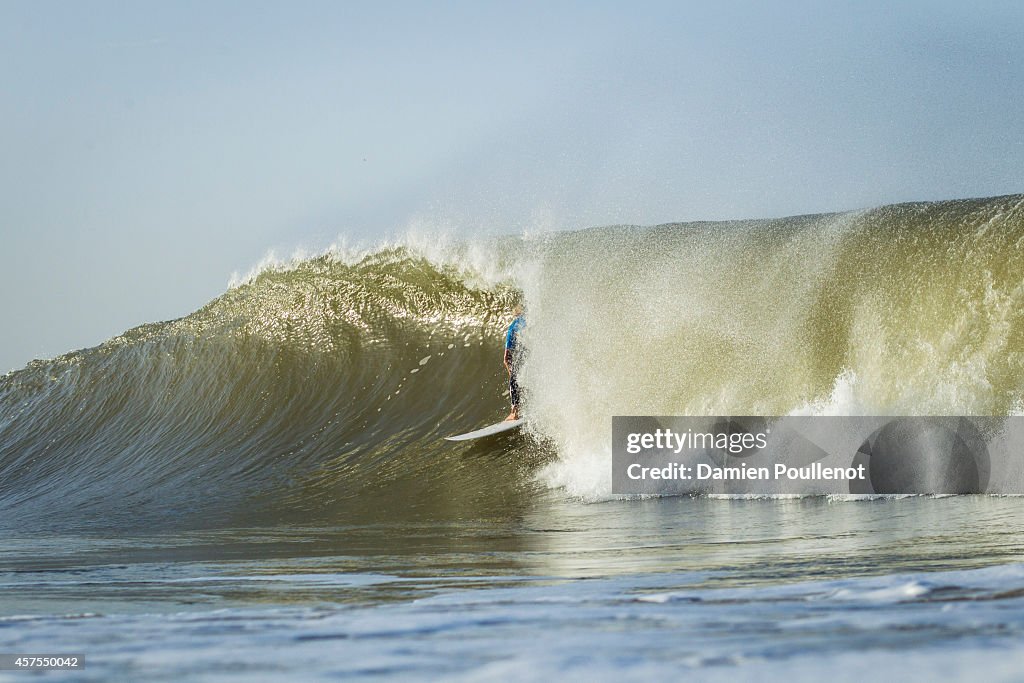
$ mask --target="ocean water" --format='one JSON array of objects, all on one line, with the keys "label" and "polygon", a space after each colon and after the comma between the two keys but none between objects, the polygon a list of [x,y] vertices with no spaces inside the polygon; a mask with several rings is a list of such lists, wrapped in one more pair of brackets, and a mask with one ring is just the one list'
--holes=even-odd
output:
[{"label": "ocean water", "polygon": [[[0,615],[0,651],[85,654],[85,670],[48,674],[66,680],[343,680],[353,678],[453,680],[640,680],[653,674],[706,680],[749,680],[763,676],[800,680],[858,680],[869,674],[888,680],[1018,680],[1024,677],[1024,509],[1019,498],[977,496],[886,498],[853,502],[822,498],[741,500],[682,498],[578,504],[544,494],[517,519],[221,530],[99,537],[49,534],[7,539],[1,580],[5,597]],[[23,680],[26,673],[0,673],[0,680]]]},{"label": "ocean water", "polygon": [[[97,347],[38,362],[0,378],[0,653],[84,654],[85,670],[44,674],[50,680],[329,680],[352,678],[460,680],[637,680],[660,674],[707,680],[787,677],[793,679],[1023,680],[1024,504],[1018,496],[957,496],[620,499],[609,494],[612,414],[1020,414],[1024,404],[1024,196],[881,207],[870,211],[772,220],[607,228],[478,242],[411,239],[364,252],[340,250],[264,265],[190,316],[136,328]],[[523,379],[528,429],[484,442],[452,444],[441,437],[491,423],[506,413],[500,335],[519,299],[529,311]],[[23,680],[24,672],[0,672],[0,680]]]}]

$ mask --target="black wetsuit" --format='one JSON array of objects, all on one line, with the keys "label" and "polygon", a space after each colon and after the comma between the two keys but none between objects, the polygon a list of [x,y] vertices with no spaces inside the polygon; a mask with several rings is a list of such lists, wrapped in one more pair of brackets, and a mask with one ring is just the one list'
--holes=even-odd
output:
[{"label": "black wetsuit", "polygon": [[522,350],[519,341],[519,334],[522,328],[525,324],[525,319],[521,314],[513,320],[508,329],[505,342],[505,348],[510,357],[510,363],[511,369],[509,381],[509,389],[511,401],[511,405],[515,407],[519,405],[520,399],[519,388],[517,380],[517,372]]}]

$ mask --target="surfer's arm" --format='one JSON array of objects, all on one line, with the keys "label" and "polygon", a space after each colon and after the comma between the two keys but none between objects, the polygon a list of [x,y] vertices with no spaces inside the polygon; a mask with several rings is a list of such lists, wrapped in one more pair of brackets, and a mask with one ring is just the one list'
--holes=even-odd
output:
[{"label": "surfer's arm", "polygon": [[511,375],[512,369],[512,349],[506,348],[504,351],[503,361],[507,370]]}]

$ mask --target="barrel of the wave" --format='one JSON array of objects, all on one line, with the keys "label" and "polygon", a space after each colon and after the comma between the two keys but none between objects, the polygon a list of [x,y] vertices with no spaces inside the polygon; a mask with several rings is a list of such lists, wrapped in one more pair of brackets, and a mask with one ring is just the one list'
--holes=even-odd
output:
[{"label": "barrel of the wave", "polygon": [[504,421],[470,432],[445,438],[450,441],[463,441],[480,439],[516,430],[522,426],[524,420],[520,415],[521,396],[519,387],[517,374],[524,358],[523,347],[520,337],[522,330],[526,324],[524,307],[518,303],[513,310],[513,319],[506,331],[503,358],[503,362],[509,377],[509,393],[511,405],[511,412]]}]

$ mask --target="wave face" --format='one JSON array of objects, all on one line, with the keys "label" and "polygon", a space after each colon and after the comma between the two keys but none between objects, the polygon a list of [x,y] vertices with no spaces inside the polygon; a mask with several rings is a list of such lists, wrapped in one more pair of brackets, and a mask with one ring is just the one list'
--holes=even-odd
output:
[{"label": "wave face", "polygon": [[[768,220],[603,228],[442,248],[389,247],[356,258],[328,254],[264,271],[184,319],[139,327],[98,347],[33,364],[0,380],[0,520],[17,527],[169,527],[267,524],[279,521],[518,516],[545,483],[592,500],[610,492],[610,416],[618,414],[1013,414],[1024,401],[1024,195],[986,199],[897,205],[861,212]],[[511,307],[521,295],[529,310],[522,384],[532,424],[531,436],[456,446],[440,438],[492,422],[506,411],[500,341]]]},{"label": "wave face", "polygon": [[0,385],[0,520],[15,526],[190,527],[261,524],[309,519],[357,521],[383,516],[459,516],[478,507],[513,514],[525,481],[515,459],[498,457],[486,467],[473,467],[473,448],[452,449],[442,438],[504,416],[503,373],[495,343],[515,293],[507,287],[474,288],[464,275],[400,248],[383,250],[349,262],[322,255],[285,269],[268,270],[186,318],[137,328],[98,347],[74,353],[7,375]]}]

